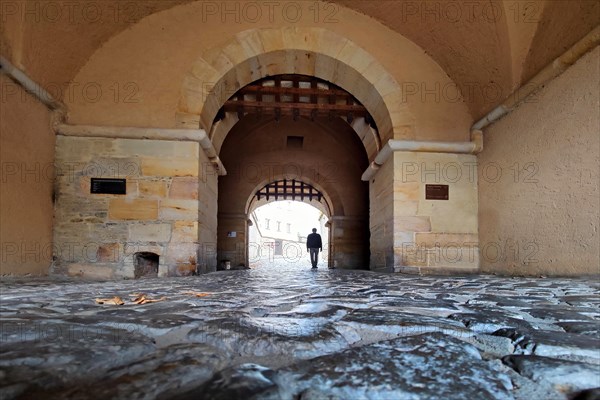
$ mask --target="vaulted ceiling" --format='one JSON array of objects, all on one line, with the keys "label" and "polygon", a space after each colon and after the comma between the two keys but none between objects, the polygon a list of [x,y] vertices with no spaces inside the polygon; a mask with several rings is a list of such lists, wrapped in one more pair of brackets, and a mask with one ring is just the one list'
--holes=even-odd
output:
[{"label": "vaulted ceiling", "polygon": [[[434,60],[457,86],[465,91],[473,87],[500,86],[505,97],[600,23],[600,2],[593,0],[540,0],[527,2],[489,0],[448,2],[444,1],[362,0],[335,0],[312,4],[322,11],[318,18],[326,26],[326,16],[331,16],[331,28],[336,29],[336,19],[346,10],[367,16],[371,24],[381,24],[411,41]],[[176,7],[185,7],[193,0],[139,0],[131,1],[107,0],[99,2],[81,3],[66,1],[10,2],[3,4],[0,45],[1,54],[43,86],[66,86],[98,50],[112,38],[151,16]],[[503,99],[490,99],[475,92],[466,104],[474,121],[495,106]],[[254,26],[253,21],[226,21],[228,29],[240,31]],[[369,28],[367,23],[356,24],[356,28],[368,36]],[[175,29],[179,21],[171,21],[174,27],[165,26],[161,29]],[[206,7],[218,5],[223,2],[206,2]],[[121,55],[116,54],[114,62],[119,63]],[[386,46],[386,43],[373,43],[372,46]],[[242,8],[247,2],[236,3]],[[402,53],[394,57],[402,58]]]}]

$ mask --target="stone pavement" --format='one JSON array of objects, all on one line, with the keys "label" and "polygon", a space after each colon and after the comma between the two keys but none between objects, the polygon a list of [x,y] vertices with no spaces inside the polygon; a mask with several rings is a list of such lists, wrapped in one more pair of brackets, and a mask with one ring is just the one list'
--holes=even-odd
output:
[{"label": "stone pavement", "polygon": [[[425,277],[323,269],[312,271],[304,266],[284,266],[243,271],[223,271],[195,277],[145,279],[103,283],[50,279],[5,279],[1,285],[0,398],[42,398],[80,399],[103,398],[144,399],[165,398],[188,399],[478,399],[600,399],[600,283],[590,279],[503,278],[490,276],[462,277]],[[142,305],[132,304],[133,294],[143,292],[149,298],[165,300]],[[97,304],[94,299],[121,296],[125,305]]]}]

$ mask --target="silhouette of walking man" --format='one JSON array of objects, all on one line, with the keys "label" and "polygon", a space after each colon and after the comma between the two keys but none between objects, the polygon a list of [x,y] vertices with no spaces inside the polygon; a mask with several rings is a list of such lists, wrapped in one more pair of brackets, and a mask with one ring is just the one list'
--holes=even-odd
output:
[{"label": "silhouette of walking man", "polygon": [[316,269],[318,261],[318,255],[319,251],[322,251],[322,241],[321,236],[317,233],[317,229],[313,227],[312,233],[308,235],[306,245],[307,243],[307,252],[309,252],[312,266],[312,269]]}]

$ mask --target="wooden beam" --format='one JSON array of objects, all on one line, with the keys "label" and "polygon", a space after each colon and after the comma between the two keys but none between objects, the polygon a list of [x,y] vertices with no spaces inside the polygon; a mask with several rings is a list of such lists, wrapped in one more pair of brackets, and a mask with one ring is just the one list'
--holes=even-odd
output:
[{"label": "wooden beam", "polygon": [[303,96],[317,95],[324,96],[334,95],[342,97],[352,97],[349,93],[339,89],[321,89],[315,86],[310,88],[290,87],[267,86],[255,85],[249,85],[241,89],[235,94],[255,94],[259,92],[263,94],[276,94],[274,95],[282,94],[293,95],[297,94]]},{"label": "wooden beam", "polygon": [[321,104],[301,103],[279,102],[264,102],[250,101],[228,100],[224,106],[226,111],[237,111],[237,107],[241,106],[245,108],[249,108],[256,109],[256,108],[269,109],[279,108],[283,110],[294,110],[292,109],[307,110],[338,111],[349,112],[366,112],[366,108],[364,106],[355,104],[347,105],[349,104]]},{"label": "wooden beam", "polygon": [[[300,101],[300,97],[298,91],[296,91],[293,95],[293,102],[295,103],[299,103]],[[295,89],[300,89],[300,83],[298,79],[299,78],[294,78],[293,83],[294,90]]]},{"label": "wooden beam", "polygon": [[[275,100],[276,102],[280,102],[281,100],[281,96],[280,98],[281,90],[280,92],[281,86],[281,79],[280,77],[276,77],[275,80],[275,88],[278,89],[274,92],[275,94]],[[267,93],[266,91],[265,93]]]}]

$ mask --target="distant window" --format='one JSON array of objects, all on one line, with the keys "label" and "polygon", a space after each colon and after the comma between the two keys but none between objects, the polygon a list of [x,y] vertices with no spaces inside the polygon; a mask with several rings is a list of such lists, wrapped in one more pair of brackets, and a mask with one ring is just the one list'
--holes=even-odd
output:
[{"label": "distant window", "polygon": [[268,229],[266,230],[270,229],[270,221],[267,217],[267,219],[265,219],[265,229]]},{"label": "distant window", "polygon": [[279,220],[277,223],[277,231],[280,232],[281,230],[281,223]]},{"label": "distant window", "polygon": [[292,149],[302,149],[303,147],[303,139],[305,139],[301,136],[288,136],[287,139],[287,148]]},{"label": "distant window", "polygon": [[291,224],[289,223],[287,223],[287,233],[291,233]]}]

